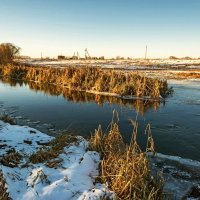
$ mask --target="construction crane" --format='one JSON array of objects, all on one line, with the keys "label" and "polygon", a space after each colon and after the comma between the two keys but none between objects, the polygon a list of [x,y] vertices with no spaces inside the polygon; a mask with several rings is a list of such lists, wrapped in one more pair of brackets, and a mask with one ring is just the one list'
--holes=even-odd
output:
[{"label": "construction crane", "polygon": [[77,52],[77,59],[81,59],[80,58],[78,51]]},{"label": "construction crane", "polygon": [[79,55],[78,52],[74,52],[73,56],[70,58],[74,60],[78,60],[79,59]]},{"label": "construction crane", "polygon": [[87,49],[86,47],[85,52],[85,59],[91,59],[91,58]]}]

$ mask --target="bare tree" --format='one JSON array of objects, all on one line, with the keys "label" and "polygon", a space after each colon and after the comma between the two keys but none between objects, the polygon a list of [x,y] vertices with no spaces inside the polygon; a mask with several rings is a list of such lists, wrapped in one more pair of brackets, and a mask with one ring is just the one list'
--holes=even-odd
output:
[{"label": "bare tree", "polygon": [[11,43],[4,43],[0,44],[0,64],[3,64],[12,63],[15,56],[19,55],[21,49],[13,44]]}]

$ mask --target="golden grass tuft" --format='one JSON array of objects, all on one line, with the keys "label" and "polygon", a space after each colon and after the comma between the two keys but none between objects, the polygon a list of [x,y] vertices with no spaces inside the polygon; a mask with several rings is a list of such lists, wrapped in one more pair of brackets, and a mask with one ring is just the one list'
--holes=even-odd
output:
[{"label": "golden grass tuft", "polygon": [[4,179],[3,174],[1,170],[0,171],[0,200],[11,200],[11,197],[10,199],[9,194],[7,190],[5,178]]},{"label": "golden grass tuft", "polygon": [[47,145],[49,146],[44,146],[41,148],[35,153],[30,156],[29,160],[33,163],[38,163],[47,162],[47,165],[52,166],[53,166],[52,162],[53,164],[55,161],[55,166],[58,162],[58,161],[52,159],[56,159],[59,155],[59,154],[63,152],[64,147],[65,147],[72,143],[77,142],[77,138],[74,136],[69,135],[66,133],[62,133],[60,134]]},{"label": "golden grass tuft", "polygon": [[6,114],[4,114],[0,116],[0,120],[6,123],[8,123],[12,125],[16,125],[16,124],[15,120],[8,115]]},{"label": "golden grass tuft", "polygon": [[103,92],[110,93],[114,93],[121,96],[126,96],[128,95],[140,97],[147,97],[157,99],[161,96],[164,98],[171,94],[172,90],[168,86],[166,81],[155,78],[151,78],[143,76],[137,73],[131,72],[112,70],[106,70],[101,68],[84,66],[85,67],[70,67],[60,68],[42,67],[20,66],[16,66],[9,65],[5,66],[0,66],[0,77],[6,77],[10,79],[15,79],[25,81],[32,81],[45,84],[53,84],[58,85],[61,87],[66,87],[70,89],[81,91]]},{"label": "golden grass tuft", "polygon": [[22,157],[22,155],[14,149],[13,149],[8,152],[6,153],[8,154],[3,155],[1,159],[0,158],[0,163],[5,166],[12,167],[12,168],[17,167],[20,163],[20,161]]},{"label": "golden grass tuft", "polygon": [[131,200],[135,199],[139,200],[150,199],[162,199],[162,182],[161,178],[155,177],[152,176],[150,168],[146,154],[149,151],[154,151],[154,144],[152,136],[150,130],[150,126],[147,127],[146,134],[148,134],[147,147],[145,152],[142,151],[137,143],[137,133],[138,125],[136,122],[132,121],[134,127],[133,132],[133,137],[130,145],[126,145],[124,142],[117,123],[112,122],[108,134],[103,134],[101,127],[95,130],[95,134],[91,137],[90,142],[90,148],[100,153],[101,157],[100,168],[100,174],[98,178],[102,183],[107,183],[110,190],[114,191],[116,195],[116,199]]}]

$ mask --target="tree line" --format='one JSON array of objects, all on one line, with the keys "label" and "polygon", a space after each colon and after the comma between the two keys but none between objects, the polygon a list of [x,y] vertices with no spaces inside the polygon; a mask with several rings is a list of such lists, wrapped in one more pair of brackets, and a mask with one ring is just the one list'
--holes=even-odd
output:
[{"label": "tree line", "polygon": [[0,64],[5,64],[12,63],[14,58],[15,58],[15,56],[19,55],[21,49],[13,44],[11,43],[1,43],[0,46]]}]

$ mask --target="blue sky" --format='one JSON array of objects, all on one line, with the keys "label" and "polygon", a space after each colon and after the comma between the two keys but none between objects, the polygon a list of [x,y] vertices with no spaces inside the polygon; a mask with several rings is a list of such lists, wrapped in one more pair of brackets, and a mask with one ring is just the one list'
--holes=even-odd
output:
[{"label": "blue sky", "polygon": [[72,56],[74,51],[78,51],[83,57],[85,48],[88,48],[91,55],[98,56],[104,55],[107,57],[123,56],[128,57],[144,57],[145,46],[148,45],[148,57],[166,57],[173,55],[182,57],[185,56],[200,57],[200,0],[0,0],[0,43],[5,42],[12,42],[22,48],[22,54],[35,57],[39,57],[42,51],[43,56],[55,56],[59,54],[68,55]]}]

